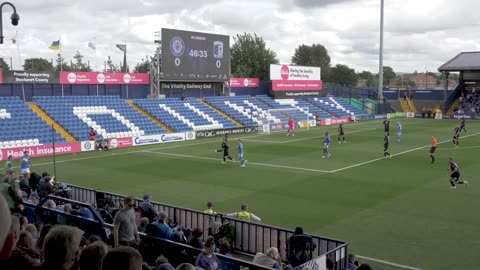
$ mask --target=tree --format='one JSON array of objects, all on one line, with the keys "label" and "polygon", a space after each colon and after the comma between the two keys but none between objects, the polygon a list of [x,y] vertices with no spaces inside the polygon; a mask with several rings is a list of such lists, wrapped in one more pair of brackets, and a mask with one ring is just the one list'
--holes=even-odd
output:
[{"label": "tree", "polygon": [[76,71],[91,72],[92,70],[88,63],[84,63],[83,60],[84,57],[83,56],[79,51],[77,51],[73,58],[74,58],[74,62],[71,65],[72,70]]},{"label": "tree", "polygon": [[148,56],[146,60],[142,59],[142,62],[138,63],[137,64],[134,69],[134,72],[139,73],[149,73],[150,71],[151,62],[148,60]]},{"label": "tree", "polygon": [[108,58],[106,62],[107,72],[119,72],[121,68],[120,67],[120,66],[113,64],[113,62],[110,56],[108,56]]},{"label": "tree", "polygon": [[335,67],[331,68],[330,81],[330,82],[349,86],[355,86],[357,81],[357,74],[356,74],[354,69],[349,68],[347,65],[337,64]]},{"label": "tree", "polygon": [[292,63],[296,65],[312,66],[324,68],[329,68],[331,60],[327,50],[323,45],[319,44],[313,44],[310,46],[301,44],[297,49],[296,47],[294,54],[291,59]]},{"label": "tree", "polygon": [[57,56],[56,65],[54,69],[56,71],[72,71],[72,67],[68,65],[65,61],[65,58],[59,53]]},{"label": "tree", "polygon": [[411,80],[408,80],[407,83],[407,85],[413,88],[417,87],[416,86],[416,82]]},{"label": "tree", "polygon": [[10,69],[8,65],[3,58],[0,57],[0,69],[7,70],[9,70]]},{"label": "tree", "polygon": [[397,78],[396,77],[396,75],[394,71],[391,67],[387,66],[384,66],[383,69],[383,84],[384,86],[389,85],[391,79]]},{"label": "tree", "polygon": [[368,87],[374,87],[378,86],[378,76],[371,73],[372,72],[367,71],[363,71],[363,72],[357,74],[357,78],[363,79],[367,80],[366,85]]},{"label": "tree", "polygon": [[243,35],[237,34],[234,38],[234,43],[231,49],[231,64],[233,73],[235,77],[251,77],[258,78],[261,80],[265,80],[269,78],[269,70],[270,64],[276,64],[279,62],[274,51],[266,47],[265,42],[262,37],[257,36],[256,34],[244,33]]},{"label": "tree", "polygon": [[24,64],[23,67],[25,71],[53,71],[53,66],[51,62],[46,59],[40,58],[29,58],[24,60]]}]

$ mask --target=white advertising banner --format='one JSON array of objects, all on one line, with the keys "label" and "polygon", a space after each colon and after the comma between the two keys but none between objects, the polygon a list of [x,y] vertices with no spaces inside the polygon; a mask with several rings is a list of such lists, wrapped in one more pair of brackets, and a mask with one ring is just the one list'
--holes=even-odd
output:
[{"label": "white advertising banner", "polygon": [[95,149],[95,141],[91,140],[93,141],[82,141],[81,144],[81,150],[82,152],[87,151],[94,151]]}]

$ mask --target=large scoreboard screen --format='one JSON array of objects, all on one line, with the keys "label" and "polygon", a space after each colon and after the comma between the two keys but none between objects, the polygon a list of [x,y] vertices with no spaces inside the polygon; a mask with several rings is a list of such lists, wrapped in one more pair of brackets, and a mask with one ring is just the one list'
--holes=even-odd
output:
[{"label": "large scoreboard screen", "polygon": [[225,81],[229,79],[230,67],[230,59],[229,36],[187,31],[168,29],[163,28],[161,36],[162,40],[162,64],[163,80],[169,81]]}]

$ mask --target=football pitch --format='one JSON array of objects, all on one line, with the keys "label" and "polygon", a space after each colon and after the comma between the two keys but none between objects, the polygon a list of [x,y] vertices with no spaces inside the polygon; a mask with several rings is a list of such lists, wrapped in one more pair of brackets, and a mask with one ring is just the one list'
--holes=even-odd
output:
[{"label": "football pitch", "polygon": [[[377,269],[480,269],[480,263],[477,257],[480,249],[480,217],[478,213],[480,196],[479,162],[477,158],[480,147],[480,122],[466,121],[467,133],[461,133],[460,148],[454,149],[451,142],[454,127],[461,122],[456,120],[400,119],[403,129],[401,141],[397,142],[395,136],[397,119],[391,119],[390,146],[391,159],[383,159],[383,128],[380,120],[345,125],[347,143],[337,144],[337,126],[315,127],[308,130],[298,130],[295,137],[287,137],[284,132],[270,135],[252,134],[229,136],[230,153],[236,162],[221,163],[222,153],[214,153],[220,146],[222,138],[215,138],[114,150],[107,152],[92,152],[56,157],[57,181],[138,197],[150,193],[155,201],[201,210],[205,210],[207,201],[214,201],[216,212],[237,212],[241,203],[248,203],[251,212],[262,218],[265,223],[293,229],[297,226],[303,226],[306,232],[345,240],[350,243],[350,252],[363,256],[358,259],[363,263],[367,257],[385,262],[367,261]],[[448,157],[452,157],[459,165],[462,179],[469,181],[469,186],[459,185],[456,190],[450,189]],[[52,158],[32,159],[32,170],[38,173],[45,171],[53,173]],[[243,140],[247,164],[245,168],[241,168],[236,155],[236,141],[239,137]],[[322,159],[322,141],[326,130],[332,135],[331,157]],[[436,154],[437,162],[432,165],[428,153],[432,135],[437,137],[439,144]]]}]

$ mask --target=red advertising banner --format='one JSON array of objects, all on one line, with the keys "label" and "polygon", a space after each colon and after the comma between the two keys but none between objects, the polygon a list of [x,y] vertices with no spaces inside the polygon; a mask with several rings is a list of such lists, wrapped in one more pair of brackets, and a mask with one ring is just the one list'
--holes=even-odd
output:
[{"label": "red advertising banner", "polygon": [[149,84],[150,82],[149,74],[145,73],[122,73],[100,72],[60,72],[60,83],[63,84]]},{"label": "red advertising banner", "polygon": [[[245,87],[250,88],[259,87],[259,79],[257,78],[232,78],[230,79],[231,87]],[[228,84],[228,80],[226,83]]]},{"label": "red advertising banner", "polygon": [[[14,148],[10,148],[0,149],[0,160],[6,160],[9,155],[12,155],[13,159],[19,159],[23,156],[23,152],[28,149],[29,153],[29,156],[33,158],[37,157],[52,156],[54,151],[52,145],[37,145],[39,146],[18,147]],[[74,153],[78,153],[81,151],[81,147],[80,142],[75,142],[71,143],[55,144],[55,154],[58,155],[69,154]]]},{"label": "red advertising banner", "polygon": [[272,81],[272,90],[277,91],[307,91],[312,90],[316,91],[322,89],[322,81],[320,80],[290,80],[286,81]]},{"label": "red advertising banner", "polygon": [[348,117],[342,117],[340,118],[333,118],[321,119],[321,125],[331,125],[343,123],[350,123],[350,118]]},{"label": "red advertising banner", "polygon": [[0,69],[0,84],[4,83],[3,82],[3,71],[4,70]]},{"label": "red advertising banner", "polygon": [[122,148],[129,147],[133,146],[133,139],[132,137],[129,137],[125,138],[113,138],[108,140],[108,144],[113,148]]}]

